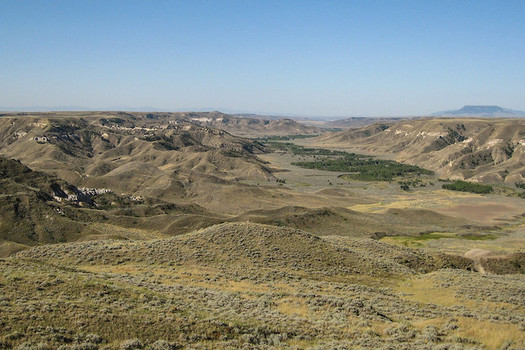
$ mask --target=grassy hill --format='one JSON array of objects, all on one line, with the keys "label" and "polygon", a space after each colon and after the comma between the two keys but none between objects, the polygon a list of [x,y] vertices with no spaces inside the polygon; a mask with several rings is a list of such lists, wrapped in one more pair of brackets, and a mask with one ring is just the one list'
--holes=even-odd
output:
[{"label": "grassy hill", "polygon": [[[418,250],[393,246],[376,241],[338,237],[321,238],[299,230],[247,223],[233,223],[214,226],[182,236],[152,241],[101,241],[36,247],[1,261],[0,285],[2,306],[1,341],[4,347],[58,346],[167,349],[180,348],[260,348],[377,348],[400,347],[408,349],[451,347],[499,349],[502,345],[519,348],[525,340],[520,324],[525,320],[522,312],[523,280],[513,276],[481,275],[465,270],[472,267],[468,259],[451,256],[426,254]],[[20,307],[33,308],[33,312],[19,312]]]}]

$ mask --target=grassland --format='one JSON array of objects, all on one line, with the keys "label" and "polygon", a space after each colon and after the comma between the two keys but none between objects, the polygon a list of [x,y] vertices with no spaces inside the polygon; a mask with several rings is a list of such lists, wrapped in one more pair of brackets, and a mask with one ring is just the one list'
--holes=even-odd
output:
[{"label": "grassland", "polygon": [[494,234],[464,234],[458,235],[457,233],[449,232],[436,232],[434,233],[426,233],[415,236],[391,236],[383,238],[381,240],[389,243],[402,245],[408,247],[422,247],[426,246],[426,242],[433,240],[448,239],[470,240],[474,241],[483,240],[493,240],[499,237]]},{"label": "grassland", "polygon": [[[484,276],[460,269],[439,269],[452,262],[419,252],[370,240],[358,240],[339,237],[320,239],[304,232],[251,224],[227,224],[171,239],[154,241],[103,241],[39,247],[1,261],[0,283],[2,312],[0,319],[2,347],[79,348],[135,348],[168,349],[184,347],[195,348],[275,348],[290,349],[347,347],[388,348],[395,346],[411,349],[450,347],[498,349],[505,345],[518,350],[524,343],[523,279],[516,276]],[[421,269],[434,272],[421,274]]]}]

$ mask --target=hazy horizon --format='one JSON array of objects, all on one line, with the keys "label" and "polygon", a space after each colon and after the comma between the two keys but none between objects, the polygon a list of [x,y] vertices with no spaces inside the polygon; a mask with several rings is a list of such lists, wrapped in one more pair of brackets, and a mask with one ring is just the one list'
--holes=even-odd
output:
[{"label": "hazy horizon", "polygon": [[355,115],[351,114],[343,115],[323,115],[284,113],[276,112],[260,112],[256,111],[240,110],[225,108],[206,107],[200,108],[180,108],[176,109],[162,108],[147,106],[138,107],[126,106],[89,107],[81,106],[38,106],[16,107],[0,106],[0,112],[13,113],[17,113],[29,112],[27,113],[40,112],[44,113],[51,112],[97,112],[101,111],[140,112],[165,112],[169,113],[186,112],[219,112],[227,114],[244,115],[275,116],[295,118],[328,119],[361,118],[404,117],[409,117],[430,116],[431,113],[423,115],[375,115],[367,114]]},{"label": "hazy horizon", "polygon": [[0,33],[4,39],[0,46],[0,108],[17,110],[66,106],[90,109],[142,109],[169,111],[192,110],[217,110],[232,113],[252,113],[273,115],[338,118],[356,116],[419,116],[469,105],[495,105],[514,110],[525,110],[525,68],[523,39],[525,32],[521,19],[525,6],[522,1],[447,1],[435,2],[401,1],[382,3],[334,1],[276,2],[197,1],[183,2],[99,1],[83,2],[2,1],[0,5]]}]

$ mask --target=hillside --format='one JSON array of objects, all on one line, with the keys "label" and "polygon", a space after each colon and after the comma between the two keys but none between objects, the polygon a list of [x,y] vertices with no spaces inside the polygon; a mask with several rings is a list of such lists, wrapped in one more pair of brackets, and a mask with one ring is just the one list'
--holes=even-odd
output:
[{"label": "hillside", "polygon": [[461,179],[484,182],[504,182],[512,184],[525,181],[525,119],[470,119],[426,118],[417,120],[403,121],[393,124],[376,124],[359,129],[325,135],[309,141],[320,146],[345,147],[377,154],[391,154],[398,160],[433,170],[442,178]]},{"label": "hillside", "polygon": [[78,207],[93,207],[94,203],[90,197],[74,186],[41,172],[34,172],[17,161],[0,157],[0,242],[1,250],[8,250],[12,247],[22,248],[25,244],[62,242],[80,237],[84,226],[75,219],[78,214]]},{"label": "hillside", "polygon": [[238,117],[215,112],[203,115],[195,113],[181,113],[182,116],[188,118],[191,122],[204,127],[211,127],[224,130],[234,135],[249,137],[276,136],[314,134],[319,134],[324,131],[320,128],[303,124],[288,118],[271,118],[265,119],[264,116],[240,116]]},{"label": "hillside", "polygon": [[66,113],[62,116],[55,113],[51,116],[44,115],[36,116],[12,116],[0,118],[0,154],[19,159],[26,165],[37,170],[44,170],[66,180],[78,187],[109,188],[116,192],[168,199],[189,197],[193,192],[192,183],[205,181],[214,182],[233,182],[246,178],[266,180],[273,177],[256,155],[264,150],[263,146],[255,142],[234,136],[224,131],[196,125],[172,115],[150,114],[108,113],[70,116]]},{"label": "hillside", "polygon": [[169,262],[203,264],[216,267],[225,266],[244,274],[250,270],[254,273],[259,269],[290,272],[296,274],[307,274],[311,277],[316,275],[333,276],[348,274],[361,274],[382,276],[399,274],[414,273],[421,270],[430,271],[445,267],[471,269],[473,264],[469,259],[453,256],[428,254],[405,248],[393,246],[384,243],[347,238],[344,244],[334,243],[301,230],[244,222],[219,224],[184,235],[166,239],[149,241],[121,242],[119,249],[105,251],[106,242],[79,243],[33,248],[18,254],[19,257],[27,257],[38,259],[48,256],[59,261],[67,261],[74,258],[77,263],[86,263],[117,262],[125,250],[128,261],[148,261],[165,264]]},{"label": "hillside", "polygon": [[[364,239],[337,237],[321,238],[303,231],[249,223],[217,225],[182,236],[153,241],[101,241],[36,247],[0,261],[0,296],[2,304],[1,340],[4,347],[31,346],[72,346],[84,348],[145,348],[161,349],[194,348],[255,348],[260,349],[291,348],[388,348],[421,349],[441,347],[498,349],[504,344],[518,350],[525,340],[522,329],[524,285],[519,276],[480,275],[472,271],[472,261],[452,255],[432,254]],[[33,312],[20,312],[19,307],[33,307]]]},{"label": "hillside", "polygon": [[16,251],[35,245],[82,240],[101,239],[140,239],[153,238],[183,233],[223,221],[225,218],[207,211],[197,205],[178,205],[151,198],[144,198],[126,195],[117,195],[108,189],[78,188],[54,176],[38,171],[33,171],[16,160],[9,159],[0,156],[0,257],[9,255]]}]

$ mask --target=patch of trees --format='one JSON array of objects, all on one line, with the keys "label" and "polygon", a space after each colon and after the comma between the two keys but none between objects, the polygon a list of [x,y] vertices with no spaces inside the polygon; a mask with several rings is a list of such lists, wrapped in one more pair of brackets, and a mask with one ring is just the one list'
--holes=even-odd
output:
[{"label": "patch of trees", "polygon": [[[401,189],[407,191],[412,187],[416,188],[417,187],[426,187],[426,183],[422,182],[422,180],[418,178],[416,178],[414,179],[402,181],[398,181],[399,184]],[[434,185],[430,182],[429,184],[432,185]]]},{"label": "patch of trees", "polygon": [[408,165],[388,160],[383,160],[375,159],[371,157],[347,153],[344,157],[330,158],[325,158],[312,161],[293,162],[292,165],[296,165],[304,168],[340,172],[346,172],[345,177],[352,179],[364,181],[391,181],[399,177],[404,177],[408,175],[432,175],[434,172],[412,165]]},{"label": "patch of trees", "polygon": [[412,165],[408,165],[389,160],[384,160],[376,159],[372,156],[362,155],[341,151],[316,148],[303,147],[292,143],[276,142],[270,142],[267,144],[275,150],[289,151],[295,155],[308,156],[313,156],[315,160],[294,162],[290,164],[305,168],[338,172],[345,172],[344,177],[351,179],[363,181],[393,181],[395,178],[418,175],[433,175],[432,171]]},{"label": "patch of trees", "polygon": [[442,185],[442,188],[450,190],[458,191],[475,193],[482,194],[486,194],[490,193],[494,191],[493,187],[490,185],[485,185],[477,183],[468,182],[460,180],[453,181],[455,182]]}]

